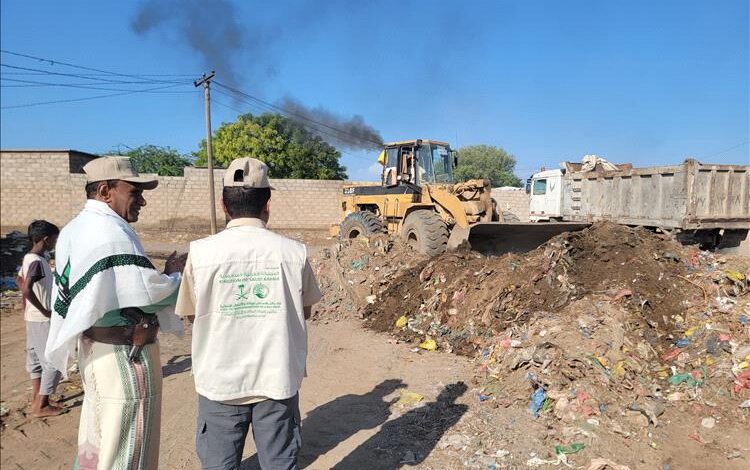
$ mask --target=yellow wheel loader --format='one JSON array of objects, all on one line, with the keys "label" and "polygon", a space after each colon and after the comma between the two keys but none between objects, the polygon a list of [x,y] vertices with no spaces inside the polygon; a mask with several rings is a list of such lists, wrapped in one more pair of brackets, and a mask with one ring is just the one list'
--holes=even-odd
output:
[{"label": "yellow wheel loader", "polygon": [[382,165],[381,184],[376,186],[353,186],[343,188],[342,220],[338,227],[339,236],[344,239],[362,236],[370,238],[387,234],[398,234],[416,250],[429,255],[436,255],[467,242],[475,249],[487,252],[525,251],[532,249],[558,233],[584,227],[588,224],[524,224],[512,215],[498,214],[494,208],[489,180],[472,180],[454,184],[454,170],[458,163],[457,157],[446,142],[417,139],[386,144],[377,161]]}]

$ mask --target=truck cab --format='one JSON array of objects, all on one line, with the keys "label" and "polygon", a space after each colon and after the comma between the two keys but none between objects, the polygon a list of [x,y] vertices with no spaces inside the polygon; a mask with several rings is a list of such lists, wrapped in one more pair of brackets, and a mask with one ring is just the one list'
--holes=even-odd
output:
[{"label": "truck cab", "polygon": [[529,213],[531,222],[538,222],[561,221],[563,217],[562,211],[563,199],[563,179],[564,171],[559,169],[551,170],[541,171],[533,175],[527,182],[526,190],[530,197]]}]

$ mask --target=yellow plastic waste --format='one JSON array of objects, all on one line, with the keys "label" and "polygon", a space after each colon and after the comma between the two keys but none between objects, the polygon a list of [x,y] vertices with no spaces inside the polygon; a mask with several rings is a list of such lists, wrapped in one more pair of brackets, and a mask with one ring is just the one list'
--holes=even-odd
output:
[{"label": "yellow plastic waste", "polygon": [[407,324],[408,320],[406,316],[400,316],[395,323],[395,327],[400,329],[405,327]]},{"label": "yellow plastic waste", "polygon": [[626,371],[624,365],[625,361],[618,361],[612,369],[612,373],[617,377],[622,377],[624,376]]},{"label": "yellow plastic waste", "polygon": [[685,331],[684,335],[687,337],[691,337],[699,328],[700,327],[692,327]]},{"label": "yellow plastic waste", "polygon": [[726,272],[725,270],[725,275],[731,280],[735,282],[741,282],[745,280],[746,276],[743,274],[737,271],[731,270],[727,270]]},{"label": "yellow plastic waste", "polygon": [[605,368],[608,368],[608,362],[606,358],[602,356],[595,356],[596,360]]},{"label": "yellow plastic waste", "polygon": [[430,337],[426,337],[425,341],[419,344],[419,348],[429,351],[434,351],[438,348],[436,341]]},{"label": "yellow plastic waste", "polygon": [[398,401],[399,404],[405,406],[413,405],[423,400],[424,398],[423,396],[417,393],[413,392],[403,389],[401,389],[400,393],[400,397]]},{"label": "yellow plastic waste", "polygon": [[711,366],[715,364],[716,362],[716,360],[709,356],[705,358],[705,365],[707,366]]}]

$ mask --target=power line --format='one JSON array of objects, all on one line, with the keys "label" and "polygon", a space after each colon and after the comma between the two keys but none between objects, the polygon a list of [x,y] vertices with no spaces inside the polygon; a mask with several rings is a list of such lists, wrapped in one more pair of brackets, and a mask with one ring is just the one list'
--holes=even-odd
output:
[{"label": "power line", "polygon": [[123,92],[92,96],[80,98],[57,100],[40,102],[28,103],[19,105],[3,106],[0,109],[10,109],[23,108],[43,105],[52,104],[74,102],[91,100],[140,93],[145,93],[168,88],[172,88],[181,85],[179,84],[170,85],[164,86],[141,90],[135,90]]},{"label": "power line", "polygon": [[[58,83],[45,82],[36,80],[30,80],[27,78],[9,78],[5,76],[7,74],[0,74],[0,81],[7,81],[20,83],[39,84],[49,84],[53,85]],[[111,84],[114,82],[108,81],[103,81],[99,80],[99,81],[75,83],[76,82],[61,82],[63,83],[77,85],[102,85]],[[155,82],[145,81],[118,81],[113,83],[120,85],[139,84],[150,84]],[[190,84],[188,80],[180,83]],[[46,76],[49,74],[38,74],[42,76]]]},{"label": "power line", "polygon": [[[171,86],[142,90],[124,91],[116,93],[82,98],[50,101],[0,107],[0,109],[7,109],[28,107],[49,104],[82,101],[118,96],[135,93],[145,93],[180,85],[182,82],[153,79],[144,75],[124,74],[47,58],[1,49],[0,53],[48,63],[52,66],[56,64],[97,73],[107,76],[127,77],[142,80],[146,83],[173,83]],[[214,81],[219,86],[256,102],[270,110],[275,111],[287,116],[297,118],[328,129],[339,135],[332,134],[321,129],[308,125],[314,131],[354,145],[359,145],[363,142],[369,142],[378,146],[383,143],[353,135],[335,127],[315,120],[308,117],[291,112],[241,91]],[[65,76],[93,80],[92,74],[71,74],[27,67],[15,66],[7,64],[0,64],[5,67],[26,72],[34,72],[39,74]],[[103,77],[97,80],[113,83],[124,84],[124,81],[110,80]],[[356,157],[363,158],[347,152],[342,152]],[[246,104],[251,105],[245,100],[241,100]],[[148,75],[151,77],[160,75]]]},{"label": "power line", "polygon": [[723,154],[746,145],[750,143],[750,139],[745,141],[728,148],[710,155],[704,156],[701,158],[712,158],[719,155]]},{"label": "power line", "polygon": [[[58,87],[65,87],[83,89],[88,89],[104,91],[122,91],[120,92],[133,91],[126,89],[110,88],[95,86],[95,84],[58,83],[42,82],[36,81],[5,78],[0,77],[0,81],[6,81],[22,83],[27,83],[24,85],[0,85],[0,87],[6,88],[27,87],[41,87],[45,86]],[[195,93],[195,91],[191,90],[189,91],[154,91],[153,93],[181,94],[188,93]],[[142,84],[145,82],[128,82],[131,84]]]},{"label": "power line", "polygon": [[[137,76],[148,77],[185,77],[186,79],[195,76],[190,74],[137,74]],[[45,75],[45,73],[35,72],[3,72],[5,73],[0,73],[0,75],[9,75],[30,76],[34,76]],[[82,76],[91,77],[95,77],[110,76],[110,74],[94,73],[88,74],[79,74]]]},{"label": "power line", "polygon": [[[0,66],[13,69],[31,71],[40,72],[46,75],[50,75],[70,77],[93,80],[95,79],[79,74],[73,74],[60,72],[56,72],[40,69],[25,67],[3,63],[0,63]],[[159,83],[179,83],[175,80],[170,81],[156,80],[144,80],[139,77],[132,77],[142,80],[140,84]],[[105,82],[118,84],[127,83],[122,80],[115,80],[103,78],[96,79]]]},{"label": "power line", "polygon": [[[58,64],[82,70],[100,73],[107,75],[142,79],[144,78],[141,76],[130,74],[125,74],[79,65],[67,62],[20,53],[2,49],[0,49],[0,52],[14,56],[50,63],[48,64],[53,65]],[[168,83],[168,81],[160,80],[155,80],[153,81]]]}]

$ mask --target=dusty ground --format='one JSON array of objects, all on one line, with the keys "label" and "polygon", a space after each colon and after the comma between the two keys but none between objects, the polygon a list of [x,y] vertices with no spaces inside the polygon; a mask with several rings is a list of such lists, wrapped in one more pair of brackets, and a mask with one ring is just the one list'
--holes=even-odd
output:
[{"label": "dusty ground", "polygon": [[[378,436],[382,424],[392,415],[393,423],[404,424],[401,431],[407,433],[428,425],[414,421],[425,413],[449,417],[448,424],[461,417],[466,405],[445,406],[433,402],[444,385],[455,384],[470,374],[468,360],[447,354],[413,354],[406,345],[391,345],[386,338],[365,332],[355,321],[349,320],[330,325],[312,325],[310,329],[310,346],[309,377],[305,380],[301,394],[305,446],[302,456],[303,466],[313,469],[330,469],[347,457],[347,465],[340,468],[376,468],[374,450],[362,445],[369,440],[378,440],[388,436]],[[24,326],[21,312],[3,307],[1,333],[2,363],[0,370],[2,400],[11,413],[3,419],[0,466],[4,468],[31,469],[70,469],[74,457],[81,398],[76,378],[60,387],[71,412],[60,417],[38,420],[24,416],[30,391],[24,367]],[[161,467],[168,469],[197,469],[199,465],[194,449],[196,398],[190,373],[189,336],[181,339],[165,335],[161,341],[164,381],[164,395],[161,448]],[[427,405],[415,412],[411,406],[403,407],[395,403],[402,388],[422,394]],[[407,452],[428,454],[429,442],[417,442],[409,438],[393,446],[397,459]],[[426,468],[447,468],[436,450],[425,461]],[[245,468],[256,468],[252,458],[254,452],[250,438],[245,454]],[[432,439],[438,438],[449,426],[429,426]],[[458,403],[470,402],[472,397],[465,393],[457,398]]]},{"label": "dusty ground", "polygon": [[[640,405],[659,405],[672,388],[642,390],[627,383],[627,379],[651,388],[650,376],[658,377],[659,370],[647,370],[634,378],[636,362],[625,362],[625,379],[609,381],[603,368],[614,374],[622,347],[611,334],[624,324],[626,336],[648,331],[649,320],[660,336],[666,329],[660,317],[646,315],[637,326],[625,325],[641,295],[664,301],[666,312],[680,314],[671,289],[662,293],[655,286],[664,265],[700,283],[700,272],[686,271],[658,239],[639,268],[648,279],[643,288],[613,302],[622,286],[605,289],[596,284],[607,272],[577,272],[573,269],[539,278],[523,267],[524,260],[493,261],[493,270],[483,269],[488,260],[470,257],[445,259],[423,273],[428,261],[395,248],[388,256],[379,256],[377,248],[338,255],[320,249],[331,242],[324,233],[303,232],[288,234],[310,244],[322,285],[329,293],[310,327],[309,375],[301,392],[304,445],[301,462],[305,469],[385,469],[407,467],[426,469],[481,468],[612,468],[615,463],[634,469],[742,469],[750,467],[750,415],[736,404],[748,397],[748,389],[735,396],[723,392],[732,382],[711,373],[715,386],[698,389],[675,388],[683,397],[656,411],[657,424],[640,412],[619,408],[623,396]],[[4,468],[69,468],[74,455],[81,394],[75,374],[60,389],[70,414],[38,421],[25,416],[29,390],[24,365],[24,325],[15,297],[5,295],[0,310],[0,396],[9,413],[2,418],[0,465]],[[170,469],[200,468],[194,452],[195,396],[190,375],[189,334],[183,340],[165,335],[161,341],[165,378],[160,467]],[[157,259],[173,249],[185,249],[193,235],[144,234],[144,243]],[[532,416],[527,405],[536,380],[558,394],[538,419]],[[464,292],[456,297],[450,283],[460,270],[496,293]],[[449,335],[461,325],[454,320],[462,304],[471,309],[472,324],[485,325],[474,337]],[[495,309],[505,299],[501,312],[513,309],[523,325],[514,331],[503,330],[506,319]],[[693,359],[704,360],[705,352],[688,348],[672,365],[687,368]],[[413,330],[432,332],[440,345],[436,352],[416,347],[424,337]],[[731,324],[731,341],[741,345],[750,340],[750,330]],[[421,325],[420,315],[434,310],[452,330],[444,330],[433,321]],[[600,353],[606,368],[574,360],[592,351]],[[554,446],[584,444],[580,452],[557,458]],[[532,313],[564,298],[566,306],[541,316]],[[249,438],[243,468],[257,468]],[[701,290],[688,284],[691,293],[685,299],[702,306]],[[652,337],[653,347],[669,349],[671,337]],[[408,316],[409,327],[399,331],[391,326],[402,315]],[[734,321],[742,311],[735,309],[719,315],[724,322]],[[521,286],[526,282],[547,282],[553,289]],[[625,266],[633,259],[612,257],[612,265]],[[336,257],[347,269],[331,274]],[[580,285],[578,294],[566,295],[569,284]],[[567,389],[557,368],[573,379]],[[528,364],[516,367],[527,351],[532,353]],[[383,331],[379,333],[363,328],[362,316],[370,318],[363,323]],[[503,290],[512,276],[519,287]],[[611,460],[610,466],[596,466],[601,458]],[[367,306],[367,295],[375,295],[375,304]],[[562,396],[570,387],[577,397]],[[406,390],[423,396],[418,402]],[[530,382],[527,377],[531,372],[539,376]]]}]

